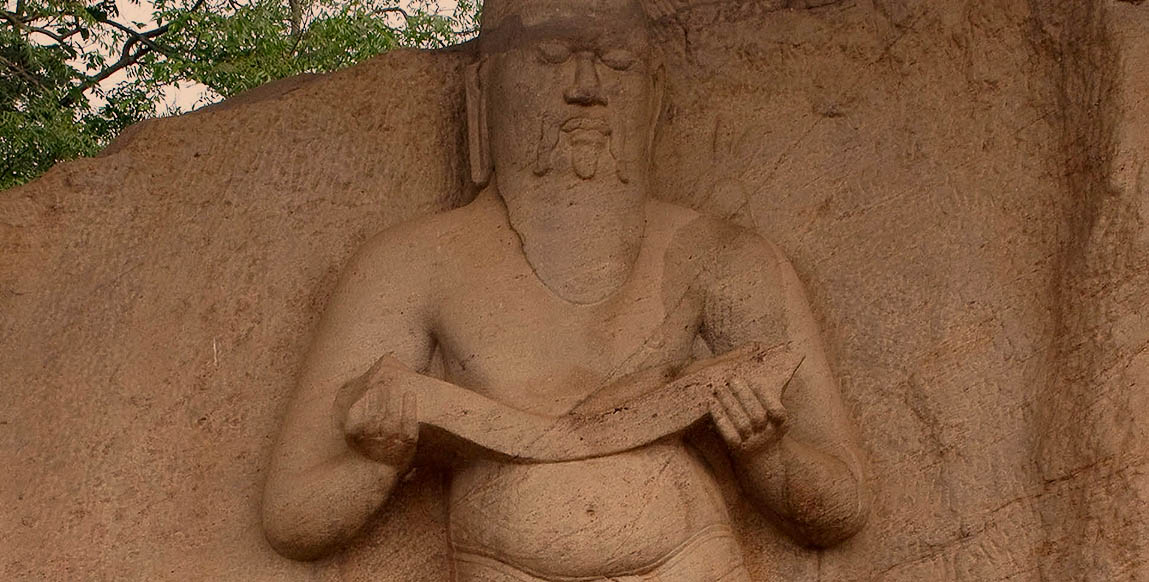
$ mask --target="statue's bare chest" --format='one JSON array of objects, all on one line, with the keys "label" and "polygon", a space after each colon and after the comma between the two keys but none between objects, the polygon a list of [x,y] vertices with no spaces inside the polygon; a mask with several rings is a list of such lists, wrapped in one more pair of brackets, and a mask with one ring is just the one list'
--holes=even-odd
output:
[{"label": "statue's bare chest", "polygon": [[700,307],[684,289],[668,294],[660,269],[638,264],[631,279],[608,299],[594,305],[578,305],[562,300],[545,287],[530,269],[500,263],[485,272],[476,272],[466,288],[461,288],[439,306],[435,324],[436,336],[449,380],[514,406],[543,413],[560,413],[612,379],[659,364],[687,359],[698,330]]}]

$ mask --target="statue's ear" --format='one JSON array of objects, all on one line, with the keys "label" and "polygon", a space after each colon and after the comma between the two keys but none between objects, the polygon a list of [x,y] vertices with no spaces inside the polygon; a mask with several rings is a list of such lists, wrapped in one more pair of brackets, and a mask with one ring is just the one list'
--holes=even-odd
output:
[{"label": "statue's ear", "polygon": [[653,155],[653,148],[659,122],[662,115],[662,110],[665,103],[666,93],[666,76],[664,67],[660,62],[657,66],[652,77],[651,104],[651,117],[649,127],[649,132],[648,155]]},{"label": "statue's ear", "polygon": [[485,65],[486,57],[480,57],[476,63],[467,66],[464,73],[465,77],[467,122],[470,164],[472,180],[479,187],[485,186],[490,178],[492,165],[489,146],[486,86],[486,77],[487,69]]}]

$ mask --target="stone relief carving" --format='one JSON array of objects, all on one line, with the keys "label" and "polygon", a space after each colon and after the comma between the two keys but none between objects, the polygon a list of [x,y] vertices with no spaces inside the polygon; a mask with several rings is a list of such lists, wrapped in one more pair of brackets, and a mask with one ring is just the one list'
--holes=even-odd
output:
[{"label": "stone relief carving", "polygon": [[793,269],[775,247],[752,232],[649,197],[650,152],[663,98],[663,73],[640,6],[628,0],[487,1],[476,63],[468,69],[467,96],[472,176],[484,190],[468,207],[419,219],[377,235],[349,263],[317,331],[274,452],[263,503],[265,534],[284,556],[311,560],[342,547],[384,506],[422,446],[439,448],[450,472],[449,507],[454,576],[461,582],[569,580],[749,581],[714,474],[691,444],[697,434],[712,432],[724,442],[745,496],[783,528],[810,545],[830,545],[853,535],[867,520],[868,500],[861,458],[803,291]]}]

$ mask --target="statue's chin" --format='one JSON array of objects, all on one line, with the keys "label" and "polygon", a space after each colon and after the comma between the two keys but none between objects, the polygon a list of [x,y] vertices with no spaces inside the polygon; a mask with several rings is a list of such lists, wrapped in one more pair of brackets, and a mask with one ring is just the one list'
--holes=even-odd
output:
[{"label": "statue's chin", "polygon": [[602,157],[606,152],[612,161],[620,183],[630,184],[633,165],[618,157],[623,145],[616,142],[616,137],[609,132],[581,129],[564,132],[552,141],[545,139],[539,143],[533,162],[533,172],[535,176],[542,177],[555,172],[559,175],[568,175],[572,172],[580,181],[590,181],[596,177],[603,161]]},{"label": "statue's chin", "polygon": [[589,180],[593,178],[597,171],[598,161],[602,148],[600,143],[587,142],[589,143],[582,143],[572,144],[570,153],[572,166],[575,173],[578,177],[584,180]]}]

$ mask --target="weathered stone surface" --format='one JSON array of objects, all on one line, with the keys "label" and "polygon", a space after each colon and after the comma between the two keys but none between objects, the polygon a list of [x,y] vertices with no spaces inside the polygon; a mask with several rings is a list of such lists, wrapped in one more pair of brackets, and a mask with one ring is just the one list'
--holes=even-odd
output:
[{"label": "weathered stone surface", "polygon": [[1111,2],[1076,7],[1060,36],[1066,53],[1062,91],[1066,110],[1067,176],[1074,207],[1061,258],[1056,359],[1047,389],[1040,392],[1040,411],[1033,430],[1038,436],[1038,459],[1043,485],[1040,506],[1050,559],[1043,560],[1042,573],[1047,579],[1100,580],[1149,580],[1149,477],[1145,474],[1149,446],[1149,399],[1149,237],[1147,229],[1149,122],[1149,12],[1131,3]]},{"label": "weathered stone surface", "polygon": [[[466,156],[460,134],[462,97],[456,79],[462,54],[398,53],[348,71],[268,89],[235,103],[174,119],[146,123],[116,143],[104,157],[65,164],[30,186],[3,193],[3,334],[2,456],[11,477],[0,490],[6,525],[0,542],[4,579],[309,579],[311,568],[280,558],[264,542],[258,511],[263,467],[311,328],[347,255],[380,228],[416,214],[453,206],[465,199]],[[405,532],[389,565],[416,573],[443,556],[442,513],[408,504],[410,512],[382,526]],[[421,478],[401,495],[431,498],[435,483]]]},{"label": "weathered stone surface", "polygon": [[[751,571],[759,580],[1147,580],[1146,402],[1149,280],[1145,157],[1149,114],[1149,10],[1126,1],[897,1],[790,5],[779,2],[677,3],[677,17],[663,29],[670,94],[655,155],[656,196],[755,227],[788,254],[810,295],[832,364],[872,465],[874,509],[866,529],[842,546],[821,552],[800,548],[751,511],[732,481],[723,484]],[[9,480],[1,489],[0,571],[6,579],[446,579],[447,547],[441,475],[419,474],[399,488],[388,515],[348,551],[314,565],[299,565],[273,553],[259,528],[259,501],[269,451],[317,316],[352,250],[384,226],[470,201],[460,68],[472,58],[465,52],[393,54],[338,74],[287,82],[207,111],[139,126],[99,158],[68,163],[33,184],[0,194],[0,452]]]}]

